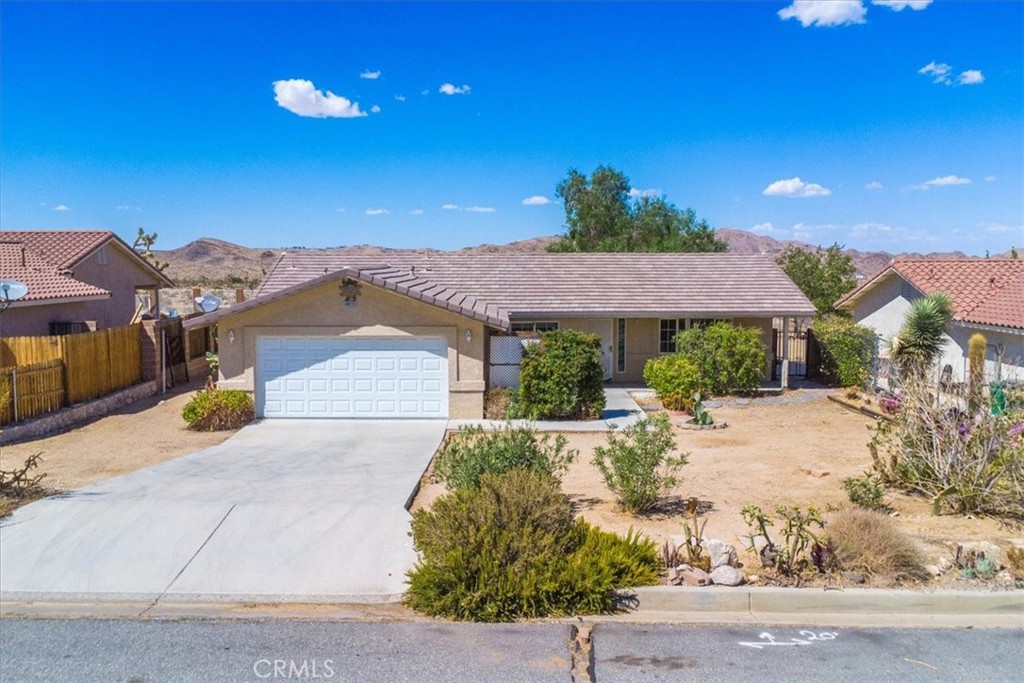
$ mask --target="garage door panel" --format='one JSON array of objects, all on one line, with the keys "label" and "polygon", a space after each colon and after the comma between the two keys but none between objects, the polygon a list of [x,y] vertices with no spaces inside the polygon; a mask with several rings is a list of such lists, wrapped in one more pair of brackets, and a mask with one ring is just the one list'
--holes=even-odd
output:
[{"label": "garage door panel", "polygon": [[258,409],[263,417],[387,417],[398,418],[419,417],[442,418],[447,416],[447,343],[440,339],[407,338],[393,339],[368,338],[356,339],[285,337],[260,337],[257,342],[257,363]]}]

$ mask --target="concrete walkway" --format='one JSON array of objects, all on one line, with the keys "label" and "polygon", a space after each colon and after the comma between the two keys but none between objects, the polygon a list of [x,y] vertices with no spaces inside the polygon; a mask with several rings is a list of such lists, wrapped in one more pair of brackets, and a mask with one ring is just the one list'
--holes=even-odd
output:
[{"label": "concrete walkway", "polygon": [[621,387],[606,387],[604,391],[606,400],[606,405],[600,420],[584,421],[539,421],[517,420],[506,421],[502,420],[449,420],[448,429],[455,430],[465,426],[479,426],[488,431],[500,429],[510,424],[517,427],[528,426],[539,432],[605,432],[630,426],[643,418],[643,411],[630,395],[628,389]]},{"label": "concrete walkway", "polygon": [[250,425],[219,446],[25,506],[0,525],[0,598],[7,600],[198,600],[313,602],[369,602],[393,600],[404,591],[404,575],[414,562],[406,504],[445,433],[445,421],[272,420]]}]

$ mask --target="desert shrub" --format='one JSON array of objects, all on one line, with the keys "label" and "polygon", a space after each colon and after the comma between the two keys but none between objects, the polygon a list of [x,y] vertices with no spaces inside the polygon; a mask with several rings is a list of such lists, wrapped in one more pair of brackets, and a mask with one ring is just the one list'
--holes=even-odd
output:
[{"label": "desert shrub", "polygon": [[862,476],[854,478],[845,478],[842,482],[844,488],[847,492],[850,502],[859,507],[869,510],[880,510],[885,508],[885,489],[880,476],[875,473],[867,472]]},{"label": "desert shrub", "polygon": [[189,429],[196,431],[214,431],[238,429],[255,419],[255,406],[251,395],[247,392],[239,390],[207,389],[198,392],[183,408],[182,415]]},{"label": "desert shrub", "polygon": [[827,533],[829,544],[839,565],[845,569],[864,573],[873,576],[890,578],[897,581],[916,580],[926,580],[929,575],[925,567],[926,557],[913,538],[899,528],[895,520],[884,514],[873,511],[854,508],[844,508],[834,513],[828,520]]},{"label": "desert shrub", "polygon": [[885,483],[932,499],[936,513],[949,512],[956,514],[988,514],[1024,518],[1024,415],[1009,411],[993,416],[989,399],[983,397],[975,411],[963,410],[968,403],[965,396],[948,397],[938,403],[931,386],[913,374],[904,384],[899,405],[890,421],[881,421],[876,425],[869,445],[875,469]]},{"label": "desert shrub", "polygon": [[560,476],[578,455],[577,451],[566,448],[567,438],[560,434],[554,437],[548,434],[540,435],[530,428],[507,425],[501,429],[489,433],[478,426],[463,427],[445,440],[434,466],[434,474],[450,489],[454,489],[477,485],[484,474],[502,474],[512,469],[523,469],[556,477]]},{"label": "desert shrub", "polygon": [[698,389],[703,395],[720,395],[731,392],[752,392],[757,390],[763,378],[766,366],[766,352],[760,329],[736,325],[726,322],[718,322],[706,327],[696,326],[677,334],[677,353],[696,367],[698,372]]},{"label": "desert shrub", "polygon": [[508,416],[509,409],[513,396],[513,391],[507,388],[501,387],[493,387],[485,391],[484,398],[484,417],[488,419],[505,420]]},{"label": "desert shrub", "polygon": [[[755,505],[747,505],[741,510],[750,530],[747,546],[750,551],[759,555],[763,568],[773,568],[785,576],[797,576],[813,568],[819,572],[828,569],[832,564],[827,542],[818,535],[826,527],[819,511],[813,506],[808,506],[806,511],[797,506],[777,506],[776,515],[780,518],[782,538],[780,543],[772,539],[768,528],[775,526],[774,520]],[[759,550],[756,542],[759,537],[764,544]]]},{"label": "desert shrub", "polygon": [[1024,548],[1017,546],[1010,546],[1006,552],[1007,566],[1012,575],[1018,580],[1024,580]]},{"label": "desert shrub", "polygon": [[645,382],[656,394],[666,409],[672,410],[689,411],[693,405],[693,395],[699,387],[698,367],[684,356],[673,354],[649,359],[645,364],[643,374]]},{"label": "desert shrub", "polygon": [[558,615],[610,612],[616,608],[616,589],[657,582],[659,574],[657,554],[650,540],[630,533],[625,539],[573,520],[572,509],[554,477],[515,469],[502,475],[485,474],[477,487],[462,488],[437,500],[429,510],[416,511],[413,520],[413,543],[422,556],[408,575],[409,587],[404,599],[407,605],[426,614],[470,621],[502,621]]},{"label": "desert shrub", "polygon": [[816,321],[813,326],[814,337],[818,340],[821,351],[821,370],[823,375],[843,387],[866,387],[870,379],[876,343],[876,335],[871,328],[856,324],[848,318],[837,316],[830,316]]},{"label": "desert shrub", "polygon": [[554,330],[543,334],[539,343],[526,345],[523,354],[519,379],[520,383],[509,412],[510,417],[535,420],[546,419],[566,420],[599,418],[605,404],[601,341],[598,336],[571,330]]},{"label": "desert shrub", "polygon": [[661,415],[643,419],[619,432],[613,431],[608,433],[606,447],[595,447],[592,462],[601,474],[607,487],[616,497],[621,507],[630,513],[642,513],[654,506],[660,499],[678,484],[677,474],[687,460],[687,453],[677,457],[670,455],[677,449],[668,416]]}]

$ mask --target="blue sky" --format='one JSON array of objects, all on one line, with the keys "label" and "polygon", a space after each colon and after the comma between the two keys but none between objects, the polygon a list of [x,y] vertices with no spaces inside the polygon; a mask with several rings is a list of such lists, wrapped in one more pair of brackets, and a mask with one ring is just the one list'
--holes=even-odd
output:
[{"label": "blue sky", "polygon": [[564,217],[553,188],[572,166],[586,172],[607,163],[627,173],[637,191],[660,193],[719,227],[738,227],[777,237],[871,249],[995,253],[1024,244],[1024,2],[833,1],[828,2],[526,3],[136,3],[4,3],[2,9],[2,131],[0,135],[0,228],[109,228],[129,237],[139,225],[160,235],[157,247],[171,248],[205,235],[253,246],[330,246],[348,244],[449,248],[560,233]]}]

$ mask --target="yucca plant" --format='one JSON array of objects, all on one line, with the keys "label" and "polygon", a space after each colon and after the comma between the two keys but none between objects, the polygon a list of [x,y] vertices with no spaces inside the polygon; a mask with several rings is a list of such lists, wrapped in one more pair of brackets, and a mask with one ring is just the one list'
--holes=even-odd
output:
[{"label": "yucca plant", "polygon": [[921,376],[933,365],[940,355],[945,342],[943,338],[952,319],[952,306],[947,294],[937,292],[913,302],[905,318],[900,332],[890,340],[890,357],[904,376]]}]

